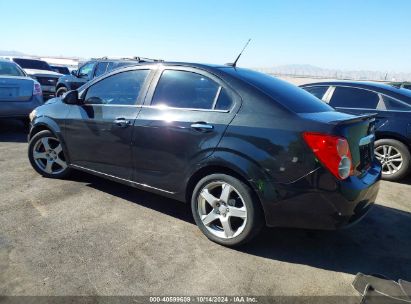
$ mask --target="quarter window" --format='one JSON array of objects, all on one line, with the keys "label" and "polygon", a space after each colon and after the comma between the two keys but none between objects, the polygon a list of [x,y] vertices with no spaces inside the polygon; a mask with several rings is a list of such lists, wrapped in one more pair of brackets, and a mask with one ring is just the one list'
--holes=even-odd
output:
[{"label": "quarter window", "polygon": [[357,108],[376,109],[379,101],[379,95],[373,92],[361,89],[354,88],[348,87],[336,87],[330,102],[330,105],[334,107]]},{"label": "quarter window", "polygon": [[407,104],[389,97],[384,95],[382,96],[383,104],[383,108],[386,110],[392,110],[407,111],[411,111],[411,106]]},{"label": "quarter window", "polygon": [[107,68],[106,72],[107,71],[108,72],[114,69],[115,64],[113,63],[115,62],[109,62]]},{"label": "quarter window", "polygon": [[217,101],[215,105],[215,109],[218,110],[228,110],[230,109],[232,105],[232,101],[227,92],[225,89],[222,89],[220,93]]},{"label": "quarter window", "polygon": [[319,99],[321,99],[322,100],[329,87],[327,86],[314,86],[312,87],[304,87],[305,90],[313,95]]},{"label": "quarter window", "polygon": [[95,71],[95,75],[93,76],[97,77],[105,73],[108,65],[108,62],[102,62],[98,63],[96,68]]},{"label": "quarter window", "polygon": [[87,91],[85,98],[85,104],[104,104],[127,105],[135,105],[146,78],[149,74],[149,70],[135,70],[133,71],[128,71],[113,75],[102,80],[91,86]]},{"label": "quarter window", "polygon": [[228,109],[231,105],[231,101],[223,88],[217,83],[209,78],[199,74],[185,71],[169,70],[165,70],[162,75],[156,88],[151,105],[162,105],[170,107],[182,108],[205,109]]}]

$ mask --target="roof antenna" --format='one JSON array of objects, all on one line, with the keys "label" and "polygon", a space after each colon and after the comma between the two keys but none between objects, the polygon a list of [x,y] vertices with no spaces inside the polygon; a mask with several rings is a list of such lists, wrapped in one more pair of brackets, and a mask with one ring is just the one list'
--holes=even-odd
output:
[{"label": "roof antenna", "polygon": [[251,40],[251,37],[247,42],[244,47],[240,53],[237,57],[235,61],[233,62],[235,63],[228,63],[227,65],[235,68],[238,61],[244,51],[247,47]]}]

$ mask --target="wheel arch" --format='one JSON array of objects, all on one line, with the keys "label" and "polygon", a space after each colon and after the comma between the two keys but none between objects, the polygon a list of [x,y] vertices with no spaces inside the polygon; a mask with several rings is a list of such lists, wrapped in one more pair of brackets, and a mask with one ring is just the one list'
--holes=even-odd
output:
[{"label": "wheel arch", "polygon": [[400,142],[406,146],[411,153],[411,143],[403,136],[402,136],[399,134],[388,132],[377,132],[376,135],[376,142],[377,140],[386,139],[391,139],[396,140]]},{"label": "wheel arch", "polygon": [[70,159],[67,148],[59,127],[55,122],[51,120],[46,117],[39,117],[37,121],[36,120],[30,131],[28,137],[28,141],[30,141],[34,135],[42,131],[43,131],[47,130],[53,133],[58,139],[61,143],[63,148],[64,154],[68,164]]},{"label": "wheel arch", "polygon": [[263,214],[265,214],[264,207],[261,200],[258,190],[252,182],[246,178],[244,174],[228,165],[224,164],[210,164],[204,166],[200,168],[191,175],[186,185],[185,192],[185,198],[186,202],[191,202],[192,192],[193,194],[194,189],[199,181],[203,178],[208,175],[215,174],[226,174],[234,177],[238,179],[251,188],[252,194],[255,198],[261,208]]},{"label": "wheel arch", "polygon": [[32,127],[32,129],[30,131],[28,139],[30,141],[33,136],[38,133],[42,131],[43,131],[47,130],[52,132],[53,133],[54,133],[52,129],[45,124],[39,124],[37,125]]}]

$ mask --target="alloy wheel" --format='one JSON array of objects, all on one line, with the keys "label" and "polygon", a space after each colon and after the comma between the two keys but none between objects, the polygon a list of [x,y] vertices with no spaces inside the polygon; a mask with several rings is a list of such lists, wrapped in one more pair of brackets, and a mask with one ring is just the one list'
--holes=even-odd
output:
[{"label": "alloy wheel", "polygon": [[403,164],[403,158],[401,152],[396,148],[390,145],[380,145],[382,146],[378,146],[375,150],[375,155],[377,159],[381,162],[382,166],[382,173],[386,175],[390,175],[394,174],[400,170]]},{"label": "alloy wheel", "polygon": [[238,191],[231,185],[226,182],[220,181],[212,182],[203,187],[198,196],[198,213],[202,222],[209,232],[218,237],[224,239],[228,239],[233,238],[241,234],[245,227],[247,220],[247,209],[243,199]]},{"label": "alloy wheel", "polygon": [[64,156],[61,144],[57,138],[51,137],[40,137],[34,145],[32,151],[32,155],[35,163],[38,168],[42,171],[53,176],[62,172],[67,168],[67,164]]}]

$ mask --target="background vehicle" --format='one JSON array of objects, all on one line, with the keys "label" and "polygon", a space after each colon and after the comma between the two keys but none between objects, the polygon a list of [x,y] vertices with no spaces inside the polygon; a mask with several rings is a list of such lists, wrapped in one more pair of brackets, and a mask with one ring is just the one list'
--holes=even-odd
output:
[{"label": "background vehicle", "polygon": [[391,82],[393,83],[389,83],[389,84],[398,88],[410,89],[411,91],[411,82]]},{"label": "background vehicle", "polygon": [[127,58],[121,59],[111,59],[104,57],[105,58],[93,59],[88,61],[81,65],[79,69],[72,71],[70,75],[67,75],[61,78],[56,85],[56,96],[61,96],[65,93],[70,90],[74,90],[78,88],[90,80],[114,69],[124,66],[132,65],[144,62],[153,61],[156,60],[141,58],[137,57],[128,59]]},{"label": "background vehicle", "polygon": [[376,156],[382,163],[383,171],[382,175],[383,179],[394,181],[399,180],[408,174],[410,170],[411,126],[411,91],[406,89],[400,88],[385,84],[368,82],[348,82],[339,81],[335,82],[324,82],[302,85],[304,89],[321,99],[339,111],[354,114],[373,113],[377,113],[375,130],[376,136],[375,150]]},{"label": "background vehicle", "polygon": [[354,222],[363,217],[373,204],[378,191],[381,167],[373,155],[372,116],[359,117],[338,112],[298,87],[261,73],[235,67],[180,63],[163,63],[128,66],[105,74],[81,87],[36,109],[33,117],[29,148],[29,159],[34,169],[44,176],[57,178],[66,176],[72,168],[81,170],[182,201],[191,202],[194,219],[201,230],[211,240],[227,246],[239,245],[252,239],[263,225],[323,229],[334,229]]},{"label": "background vehicle", "polygon": [[43,98],[46,100],[50,98],[55,97],[55,87],[59,78],[62,74],[54,72],[51,68],[47,62],[40,60],[32,58],[18,57],[13,57],[7,56],[3,58],[5,58],[12,61],[16,63],[24,70],[27,75],[36,80],[40,83],[43,94]]},{"label": "background vehicle", "polygon": [[39,83],[33,79],[27,76],[25,72],[15,63],[4,59],[0,59],[0,118],[19,118],[27,122],[29,114],[34,108],[43,104],[42,91]]},{"label": "background vehicle", "polygon": [[64,66],[59,66],[51,65],[52,70],[63,75],[70,75],[70,71],[68,67]]}]

